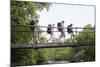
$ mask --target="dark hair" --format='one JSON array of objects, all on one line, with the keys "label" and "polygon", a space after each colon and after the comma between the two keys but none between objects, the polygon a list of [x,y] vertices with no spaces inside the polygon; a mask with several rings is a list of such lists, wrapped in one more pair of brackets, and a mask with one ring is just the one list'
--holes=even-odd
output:
[{"label": "dark hair", "polygon": [[36,20],[37,23],[39,20]]},{"label": "dark hair", "polygon": [[47,25],[50,26],[51,26],[51,24]]},{"label": "dark hair", "polygon": [[64,20],[62,20],[62,23],[64,23]]},{"label": "dark hair", "polygon": [[71,22],[70,26],[74,25],[72,24]]}]

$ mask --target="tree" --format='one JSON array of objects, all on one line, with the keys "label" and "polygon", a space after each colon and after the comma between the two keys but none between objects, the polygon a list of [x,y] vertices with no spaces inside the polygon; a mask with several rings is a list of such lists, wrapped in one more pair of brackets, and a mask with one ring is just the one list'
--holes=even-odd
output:
[{"label": "tree", "polygon": [[[37,20],[39,17],[39,13],[38,15],[37,11],[43,11],[41,10],[46,9],[48,10],[50,6],[50,5],[51,4],[47,3],[37,2],[39,3],[35,2],[21,1],[11,1],[11,42],[14,43],[23,42],[21,43],[25,42],[23,43],[28,43],[32,38],[33,33],[32,32],[29,27],[26,26],[20,27],[22,25],[27,25],[31,24],[29,22],[33,20],[31,19]],[[32,64],[36,64],[39,59],[41,58],[38,58],[42,56],[40,55],[39,54],[39,50],[33,49],[11,49],[11,61],[12,65],[23,65]],[[18,31],[31,31],[29,32],[16,32]]]},{"label": "tree", "polygon": [[[95,29],[92,28],[95,28],[90,25],[90,24],[86,24],[88,25],[84,26],[84,30],[83,28],[82,32],[87,32],[85,33],[79,33],[78,37],[77,38],[76,37],[77,41],[82,41],[91,40],[95,40]],[[86,28],[87,28],[87,29],[86,30]]]},{"label": "tree", "polygon": [[[78,48],[75,49],[76,53],[72,60],[75,61],[82,61],[80,60],[87,61],[94,61],[95,59],[95,44],[91,42],[90,41],[91,45],[92,46],[85,46]],[[79,33],[77,37],[76,38],[76,39],[79,43],[80,41],[83,42],[87,41],[88,42],[91,40],[95,42],[95,29],[92,28],[95,28],[90,25],[91,24],[86,24],[88,25],[84,26],[84,30],[83,28],[82,32],[87,32],[85,33]],[[86,44],[88,45],[87,42]],[[89,29],[86,29],[87,28]]]},{"label": "tree", "polygon": [[34,2],[20,1],[11,1],[11,26],[12,26],[11,31],[12,35],[11,40],[13,42],[15,42],[19,40],[19,41],[23,40],[21,41],[26,40],[23,42],[27,41],[31,41],[29,40],[32,39],[32,32],[28,33],[30,32],[26,32],[26,36],[24,33],[25,32],[23,32],[19,34],[20,33],[16,34],[16,33],[12,31],[15,30],[13,31],[21,29],[20,30],[30,31],[30,28],[28,27],[19,27],[17,28],[13,26],[12,25],[16,25],[17,26],[22,25],[26,25],[31,23],[28,23],[32,21],[32,19],[36,19],[35,20],[39,18],[39,16],[37,12],[38,11],[40,11],[44,9],[45,7],[48,11],[49,9],[50,4],[48,3],[44,3],[38,2],[40,3]]}]

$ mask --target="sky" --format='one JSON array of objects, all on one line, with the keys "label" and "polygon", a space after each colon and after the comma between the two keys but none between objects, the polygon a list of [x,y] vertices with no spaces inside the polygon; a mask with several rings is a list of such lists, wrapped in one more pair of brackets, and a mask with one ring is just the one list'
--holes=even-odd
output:
[{"label": "sky", "polygon": [[65,21],[64,26],[67,27],[67,25],[71,24],[72,22],[74,28],[75,27],[83,27],[88,24],[91,24],[93,27],[95,24],[95,17],[94,19],[95,15],[95,10],[94,6],[90,6],[76,5],[62,4],[52,4],[52,5],[49,10],[48,12],[46,9],[45,9],[40,12],[39,13],[40,16],[39,21],[39,25],[42,26],[48,26],[48,24],[55,24],[56,27],[57,25],[57,23],[62,21],[63,19]]},{"label": "sky", "polygon": [[45,9],[39,13],[40,15],[39,22],[40,20],[39,25],[44,25],[42,26],[46,25],[47,26],[49,24],[53,24],[53,22],[56,26],[58,21],[59,22],[63,20],[65,21],[65,26],[69,25],[71,23],[76,27],[84,27],[84,25],[89,24],[90,24],[94,25],[95,21],[94,23],[94,17],[95,17],[94,13],[94,9],[96,9],[92,6],[86,6],[74,5],[60,4],[52,4],[52,5],[49,10],[48,12],[46,9]]}]

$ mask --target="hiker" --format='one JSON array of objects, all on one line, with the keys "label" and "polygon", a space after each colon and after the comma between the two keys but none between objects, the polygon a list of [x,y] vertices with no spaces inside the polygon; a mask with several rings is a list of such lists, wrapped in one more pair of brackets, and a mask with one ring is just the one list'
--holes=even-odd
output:
[{"label": "hiker", "polygon": [[50,25],[52,24],[49,24],[47,29],[47,33],[50,34],[50,37],[47,41],[47,42],[51,40],[53,40],[53,31],[54,27],[53,29],[54,25],[55,24]]},{"label": "hiker", "polygon": [[32,31],[33,33],[35,29],[35,23],[36,25],[35,20],[32,20],[30,23],[31,27],[30,28]]},{"label": "hiker", "polygon": [[65,37],[64,26],[64,21],[63,19],[61,23],[60,21],[57,25],[57,28],[58,30],[61,34],[59,39],[64,38],[64,42],[65,41]]},{"label": "hiker", "polygon": [[[36,20],[32,20],[30,24],[32,26],[30,27],[33,33],[33,38],[35,38],[35,43],[39,42],[39,34],[37,25],[39,21],[39,20],[34,21]],[[32,40],[33,40],[33,39],[32,38]]]},{"label": "hiker", "polygon": [[67,31],[69,35],[70,33],[70,37],[72,41],[74,38],[74,36],[72,28],[73,24],[71,24],[67,26]]}]

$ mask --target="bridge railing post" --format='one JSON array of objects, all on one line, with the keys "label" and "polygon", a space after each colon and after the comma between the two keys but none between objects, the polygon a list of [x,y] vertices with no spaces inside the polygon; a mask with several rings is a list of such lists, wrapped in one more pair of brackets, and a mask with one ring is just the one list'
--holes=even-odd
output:
[{"label": "bridge railing post", "polygon": [[77,27],[75,27],[75,32],[77,38]]},{"label": "bridge railing post", "polygon": [[[75,33],[74,40],[77,41],[77,32],[78,34],[77,29],[79,28],[75,27]],[[77,45],[77,44],[76,43],[76,45]]]}]

